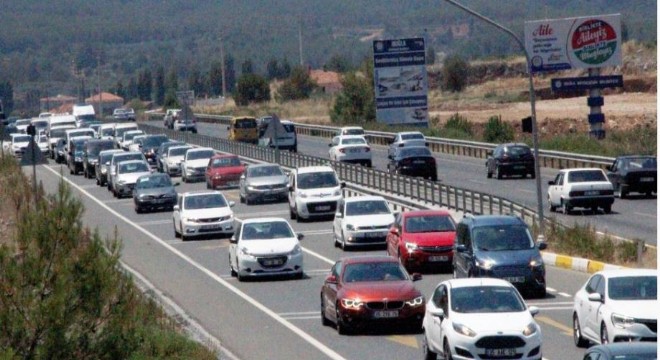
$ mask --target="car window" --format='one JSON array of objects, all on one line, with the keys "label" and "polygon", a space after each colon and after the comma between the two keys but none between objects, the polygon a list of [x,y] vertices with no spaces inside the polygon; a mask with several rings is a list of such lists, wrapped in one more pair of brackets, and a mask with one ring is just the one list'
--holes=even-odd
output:
[{"label": "car window", "polygon": [[443,309],[443,310],[447,315],[448,313],[448,297],[447,290],[445,286],[446,285],[439,285],[434,292],[432,300],[436,307],[439,308]]},{"label": "car window", "polygon": [[112,160],[114,164],[116,164],[122,161],[133,160],[142,160],[144,155],[135,153],[136,154],[127,154],[121,153],[121,154],[117,156],[113,156]]},{"label": "car window", "polygon": [[355,263],[346,265],[343,276],[343,281],[347,283],[356,282],[385,281],[396,281],[407,280],[408,278],[398,262],[391,262],[386,262]]},{"label": "car window", "polygon": [[594,275],[588,282],[586,286],[585,287],[585,291],[590,294],[596,292],[597,287],[599,282],[601,281],[602,277],[601,275]]},{"label": "car window", "polygon": [[601,298],[604,299],[605,293],[605,281],[599,281],[595,290],[596,290],[595,292],[601,295]]},{"label": "car window", "polygon": [[176,148],[171,148],[168,153],[170,157],[177,156],[183,156],[190,147],[184,147],[180,148],[178,147]]},{"label": "car window", "polygon": [[411,134],[402,134],[401,137],[404,140],[424,140],[424,136],[420,133],[413,133]]},{"label": "car window", "polygon": [[271,222],[261,222],[244,224],[242,236],[242,240],[265,240],[287,238],[292,238],[294,235],[289,225],[283,221],[273,221]]},{"label": "car window", "polygon": [[119,166],[119,173],[125,173],[144,172],[149,171],[149,169],[148,165],[140,162],[135,162],[137,163],[120,163]]},{"label": "car window", "polygon": [[148,176],[139,178],[136,184],[136,188],[140,189],[157,188],[172,187],[171,180],[166,176],[157,175],[155,176]]},{"label": "car window", "polygon": [[502,226],[482,226],[474,228],[473,235],[476,248],[485,251],[500,251],[517,250],[530,249],[534,247],[534,243],[528,228],[524,225],[504,225]]},{"label": "car window", "polygon": [[190,195],[185,197],[184,202],[184,208],[187,210],[227,207],[228,206],[223,196],[219,194],[204,194],[200,195]]},{"label": "car window", "polygon": [[572,171],[568,173],[568,182],[571,183],[587,182],[598,181],[608,181],[607,179],[601,170],[582,170],[578,171]]},{"label": "car window", "polygon": [[256,120],[252,119],[245,119],[241,120],[237,120],[235,123],[235,128],[242,129],[248,129],[255,128],[257,127]]},{"label": "car window", "polygon": [[469,249],[471,248],[471,238],[469,230],[469,227],[465,224],[462,223],[458,225],[457,229],[457,233],[456,240],[457,244],[464,245]]},{"label": "car window", "polygon": [[239,166],[241,165],[240,161],[238,157],[225,157],[221,158],[215,158],[211,160],[211,168],[228,167]]},{"label": "car window", "polygon": [[283,124],[283,126],[286,132],[291,133],[295,133],[295,128],[293,124]]},{"label": "car window", "polygon": [[518,156],[519,155],[524,155],[531,154],[531,151],[529,147],[525,146],[509,146],[508,149],[509,154]]},{"label": "car window", "polygon": [[411,233],[443,232],[455,231],[455,227],[453,222],[449,216],[429,215],[417,216],[408,217],[405,222],[405,226],[406,232]]},{"label": "car window", "polygon": [[260,166],[256,167],[252,167],[248,168],[247,175],[249,177],[260,177],[279,176],[283,175],[283,173],[279,166]]},{"label": "car window", "polygon": [[164,142],[168,141],[169,139],[165,136],[160,136],[156,135],[158,136],[147,136],[142,142],[144,147],[157,147]]},{"label": "car window", "polygon": [[403,157],[424,156],[433,156],[428,148],[423,147],[415,148],[417,147],[413,147],[411,148],[400,148],[400,156]]},{"label": "car window", "polygon": [[386,202],[382,200],[367,200],[361,201],[347,202],[346,207],[346,216],[374,215],[375,214],[388,214],[392,212]]},{"label": "car window", "polygon": [[347,145],[362,144],[366,144],[366,141],[362,138],[346,138],[341,141],[342,145]]},{"label": "car window", "polygon": [[511,312],[520,312],[526,309],[524,304],[514,288],[502,286],[472,286],[470,287],[463,287],[453,288],[451,292],[450,299],[451,307],[452,311],[462,313],[488,313]]},{"label": "car window", "polygon": [[339,185],[336,177],[334,172],[331,172],[322,172],[304,173],[298,175],[298,188],[303,189],[309,189],[322,188],[335,187]]},{"label": "car window", "polygon": [[608,297],[614,300],[657,300],[657,276],[627,276],[625,277],[616,277],[608,279]]},{"label": "car window", "polygon": [[331,275],[333,275],[338,279],[339,279],[341,266],[342,262],[341,261],[337,261],[334,265],[331,270]]},{"label": "car window", "polygon": [[[637,157],[635,158],[630,158],[622,159],[621,163],[621,167],[625,169],[629,168],[630,169],[657,169],[657,161],[655,157]],[[625,162],[625,168],[624,164]]]},{"label": "car window", "polygon": [[187,160],[209,159],[214,155],[214,150],[201,150],[199,151],[190,151],[186,153]]}]

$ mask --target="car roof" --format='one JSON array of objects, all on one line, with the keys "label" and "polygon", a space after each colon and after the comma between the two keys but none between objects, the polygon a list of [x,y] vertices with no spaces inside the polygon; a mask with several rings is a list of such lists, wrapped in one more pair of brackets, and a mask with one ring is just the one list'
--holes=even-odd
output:
[{"label": "car roof", "polygon": [[205,151],[214,151],[214,149],[209,147],[201,147],[197,148],[192,148],[187,151],[188,152]]},{"label": "car roof", "polygon": [[[99,154],[99,155],[103,155],[111,153],[123,153],[124,151],[125,150],[117,149],[109,149],[105,150],[102,150]],[[110,141],[112,141],[111,139]]]},{"label": "car roof", "polygon": [[566,172],[564,173],[579,171],[588,171],[595,170],[602,171],[602,169],[598,168],[568,168],[566,169],[561,169],[560,172]]},{"label": "car roof", "polygon": [[279,221],[284,222],[288,222],[286,219],[278,217],[263,217],[259,218],[254,218],[244,219],[241,221],[243,224],[256,223],[262,223]]},{"label": "car roof", "polygon": [[341,258],[340,260],[344,265],[349,264],[361,263],[382,262],[395,262],[399,263],[397,259],[391,256],[387,255],[360,255],[358,256],[353,256]]},{"label": "car roof", "polygon": [[658,274],[657,269],[635,269],[632,268],[628,269],[621,269],[603,270],[596,273],[602,275],[607,278],[623,277],[634,276],[657,276]]},{"label": "car roof", "polygon": [[424,136],[420,131],[409,131],[407,132],[398,132],[398,135],[402,135],[417,134]]},{"label": "car roof", "polygon": [[131,159],[133,160],[128,160],[120,161],[119,164],[123,164],[140,163],[147,163],[143,160],[139,160]]},{"label": "car roof", "polygon": [[341,130],[345,130],[354,129],[365,130],[362,127],[358,126],[349,126],[345,127],[342,127]]},{"label": "car roof", "polygon": [[617,159],[636,158],[644,157],[645,158],[656,158],[656,156],[654,155],[642,154],[634,155],[630,154],[632,155],[625,155],[617,156]]},{"label": "car roof", "polygon": [[364,201],[380,200],[385,201],[385,200],[382,196],[368,195],[360,195],[362,196],[357,196],[344,198],[344,202],[347,203],[357,202]]},{"label": "car roof", "polygon": [[406,211],[401,213],[404,218],[419,216],[439,215],[446,216],[451,216],[451,214],[446,210],[434,209],[432,210],[416,210]]},{"label": "car roof", "polygon": [[365,137],[362,135],[338,135],[337,137],[341,139],[353,139],[357,138],[362,139],[366,141]]},{"label": "car roof", "polygon": [[116,123],[112,122],[114,123],[103,123],[101,124],[101,128],[111,128],[118,124]]},{"label": "car roof", "polygon": [[300,174],[310,173],[321,172],[334,172],[333,168],[329,166],[311,166],[307,167],[303,167],[297,168],[297,173]]},{"label": "car roof", "polygon": [[187,196],[205,195],[208,194],[219,194],[224,196],[221,191],[213,190],[191,190],[193,191],[182,192],[184,193],[179,193],[179,195],[184,197]]},{"label": "car roof", "polygon": [[120,151],[122,152],[117,154],[121,155],[125,154],[129,155],[127,154],[133,155],[138,154],[142,155],[142,152],[138,151]]},{"label": "car roof", "polygon": [[283,124],[288,124],[293,125],[293,122],[290,120],[282,119],[284,120],[280,120],[280,123]]},{"label": "car roof", "polygon": [[525,224],[521,219],[515,216],[507,215],[480,215],[478,216],[468,216],[463,218],[462,221],[471,221],[474,226],[489,226],[508,225],[512,225]]},{"label": "car roof", "polygon": [[449,284],[451,288],[469,287],[482,286],[499,286],[514,287],[510,283],[502,279],[494,278],[488,278],[485,277],[481,278],[471,278],[451,279],[444,281]]},{"label": "car roof", "polygon": [[174,149],[181,148],[192,148],[192,146],[188,145],[176,145],[178,146],[173,146],[168,149],[168,151],[170,151]]},{"label": "car roof", "polygon": [[269,167],[278,166],[279,168],[279,164],[269,163],[258,163],[256,164],[249,164],[247,167],[251,169],[254,168],[265,167]]},{"label": "car roof", "polygon": [[525,143],[517,143],[511,142],[513,143],[504,143],[500,145],[507,147],[516,146],[521,146],[528,147],[530,146]]},{"label": "car roof", "polygon": [[127,122],[125,123],[115,123],[115,128],[128,128],[135,127],[138,125],[132,122]]}]

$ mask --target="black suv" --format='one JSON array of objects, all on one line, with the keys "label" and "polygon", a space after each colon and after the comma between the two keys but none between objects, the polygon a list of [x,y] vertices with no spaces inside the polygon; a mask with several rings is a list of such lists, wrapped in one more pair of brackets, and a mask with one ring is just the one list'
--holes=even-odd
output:
[{"label": "black suv", "polygon": [[161,144],[171,141],[166,135],[160,134],[158,135],[149,135],[145,137],[142,137],[135,141],[138,146],[139,150],[143,153],[149,165],[153,168],[157,167],[157,151]]},{"label": "black suv", "polygon": [[414,146],[410,147],[399,147],[395,148],[394,154],[388,155],[389,161],[387,165],[387,169],[389,173],[411,176],[418,176],[429,179],[433,181],[437,181],[437,171],[435,159],[429,149],[423,146]]},{"label": "black suv", "polygon": [[535,178],[535,160],[533,155],[529,146],[523,143],[505,143],[497,146],[491,154],[489,151],[489,156],[486,162],[487,178],[492,178],[494,173],[499,180],[504,176],[517,175],[524,177],[529,174],[532,179]]},{"label": "black suv", "polygon": [[645,193],[647,197],[651,197],[652,193],[657,191],[657,160],[655,156],[645,155],[630,155],[628,156],[621,156],[616,158],[612,165],[607,167],[608,172],[607,174],[608,178],[613,185],[615,192],[620,198],[624,198],[631,192]]},{"label": "black suv", "polygon": [[98,160],[99,153],[104,150],[114,149],[114,141],[107,139],[89,139],[85,144],[83,150],[83,173],[85,178],[90,178],[90,179],[95,177],[95,170]]},{"label": "black suv", "polygon": [[453,261],[454,277],[492,277],[507,280],[522,291],[527,291],[539,297],[545,297],[546,292],[545,269],[541,255],[539,251],[548,247],[544,241],[535,245],[528,227],[520,218],[512,216],[496,215],[488,215],[474,216],[467,214],[457,226]]}]

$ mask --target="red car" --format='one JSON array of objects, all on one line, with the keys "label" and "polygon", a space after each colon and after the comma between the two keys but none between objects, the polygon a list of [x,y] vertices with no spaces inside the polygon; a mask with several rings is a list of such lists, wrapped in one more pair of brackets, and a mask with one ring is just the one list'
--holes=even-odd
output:
[{"label": "red car", "polygon": [[210,158],[205,175],[207,189],[215,189],[219,187],[238,187],[241,174],[245,171],[245,165],[241,163],[239,158],[237,155],[229,154],[217,154]]},{"label": "red car", "polygon": [[425,299],[419,290],[415,288],[413,282],[421,279],[421,274],[414,274],[410,276],[394,257],[381,255],[379,256],[363,256],[344,258],[336,262],[332,268],[330,274],[325,280],[321,290],[321,315],[323,326],[329,326],[334,323],[339,334],[349,334],[358,328],[370,324],[392,323],[398,325],[403,323],[411,327],[415,331],[420,331],[425,311]]},{"label": "red car", "polygon": [[401,263],[408,270],[421,268],[426,265],[434,267],[451,267],[453,256],[453,248],[456,231],[456,225],[449,212],[442,210],[418,210],[399,213],[386,238],[388,254],[398,258]]}]

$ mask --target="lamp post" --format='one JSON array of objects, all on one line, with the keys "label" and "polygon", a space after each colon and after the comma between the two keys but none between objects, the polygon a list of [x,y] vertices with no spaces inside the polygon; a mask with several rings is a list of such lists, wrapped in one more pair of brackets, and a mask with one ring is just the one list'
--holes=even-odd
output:
[{"label": "lamp post", "polygon": [[533,142],[535,161],[535,175],[537,198],[537,211],[539,219],[539,240],[543,240],[545,232],[544,222],[543,203],[539,159],[538,130],[536,118],[535,96],[530,58],[521,39],[509,29],[465,6],[456,2],[455,0],[444,0],[465,11],[490,24],[503,31],[515,39],[525,55],[529,80],[529,89],[531,109],[532,124]]}]

